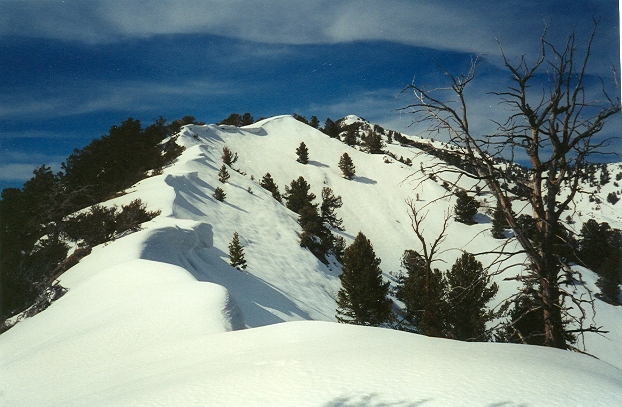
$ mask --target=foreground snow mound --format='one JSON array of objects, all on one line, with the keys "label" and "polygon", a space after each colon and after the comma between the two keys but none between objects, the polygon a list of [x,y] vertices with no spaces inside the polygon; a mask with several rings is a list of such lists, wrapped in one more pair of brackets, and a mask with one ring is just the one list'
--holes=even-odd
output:
[{"label": "foreground snow mound", "polygon": [[[182,335],[174,340],[134,349],[131,353],[117,351],[88,355],[77,345],[108,348],[104,338],[93,337],[94,343],[75,343],[65,340],[54,345],[55,352],[47,351],[29,359],[30,363],[13,360],[3,381],[3,405],[20,406],[62,405],[67,406],[284,406],[395,406],[518,405],[541,406],[614,406],[622,397],[622,371],[597,360],[568,352],[520,345],[468,343],[430,338],[391,330],[310,321],[285,323],[247,330],[201,335]],[[56,370],[37,375],[37,369],[53,362]]]}]

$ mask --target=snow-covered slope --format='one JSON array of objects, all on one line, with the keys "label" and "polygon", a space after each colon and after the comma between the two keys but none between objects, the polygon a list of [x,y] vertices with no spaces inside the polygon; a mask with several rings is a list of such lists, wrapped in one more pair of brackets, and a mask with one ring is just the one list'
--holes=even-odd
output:
[{"label": "snow-covered slope", "polygon": [[[309,251],[300,247],[298,218],[257,184],[268,171],[280,188],[302,175],[318,197],[325,185],[343,198],[344,236],[349,244],[360,229],[372,241],[384,272],[399,271],[399,259],[405,249],[420,249],[412,231],[405,200],[420,195],[415,204],[422,206],[447,192],[434,181],[415,182],[408,176],[432,158],[415,149],[388,144],[389,151],[413,160],[412,168],[381,155],[367,155],[289,117],[281,115],[243,128],[210,125],[185,127],[179,142],[187,148],[177,162],[159,175],[141,181],[125,195],[107,203],[121,205],[140,197],[150,210],[160,209],[163,213],[139,231],[97,248],[61,277],[61,284],[70,290],[45,311],[21,322],[0,336],[0,405],[20,406],[239,405],[547,405],[615,405],[622,397],[622,309],[597,302],[597,323],[612,331],[606,338],[589,338],[587,350],[605,361],[573,353],[520,345],[463,343],[382,329],[335,324],[335,295],[339,288],[339,266],[322,264]],[[480,252],[499,243],[489,235],[489,218],[482,212],[477,225],[451,224],[442,257],[449,267],[462,250]],[[239,233],[249,267],[243,273],[229,266],[227,247],[235,230]],[[441,200],[428,215],[425,232],[436,237],[444,213],[454,202]],[[217,180],[224,145],[239,154],[225,186]],[[352,157],[357,175],[351,182],[342,178],[336,163],[345,151]],[[302,140],[309,147],[310,161],[306,166],[296,162],[295,150]],[[223,203],[212,198],[214,188],[221,186],[227,195]],[[514,283],[503,282],[498,301],[514,289]],[[587,285],[594,286],[593,274],[586,270]],[[620,221],[612,210],[612,222]]]}]

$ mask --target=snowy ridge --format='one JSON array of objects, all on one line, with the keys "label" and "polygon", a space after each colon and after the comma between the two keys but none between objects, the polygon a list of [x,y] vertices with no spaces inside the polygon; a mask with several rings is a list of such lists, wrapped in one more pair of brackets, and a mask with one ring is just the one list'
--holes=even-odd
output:
[{"label": "snowy ridge", "polygon": [[[409,175],[433,159],[416,149],[390,144],[386,149],[413,161],[412,168],[380,155],[369,155],[335,140],[289,116],[277,116],[242,128],[212,125],[184,127],[178,142],[187,148],[177,161],[161,174],[144,180],[108,204],[126,204],[140,197],[150,210],[162,210],[161,216],[144,225],[144,229],[99,247],[61,277],[61,284],[70,290],[42,313],[21,322],[0,337],[0,406],[131,406],[138,405],[195,406],[304,405],[323,406],[382,405],[411,406],[498,405],[615,405],[622,397],[622,310],[597,301],[597,322],[612,331],[606,338],[594,337],[587,342],[588,350],[605,361],[570,352],[520,345],[461,342],[430,338],[391,330],[335,324],[335,297],[339,287],[339,265],[321,263],[307,250],[300,247],[298,218],[257,184],[268,171],[282,190],[294,179],[303,175],[317,197],[325,185],[343,198],[344,206],[337,211],[347,229],[341,233],[349,244],[360,229],[371,240],[385,274],[398,270],[403,250],[420,248],[411,230],[405,201],[419,194],[418,206],[442,196],[447,192],[434,181],[410,182]],[[498,244],[490,235],[489,217],[482,211],[475,226],[452,223],[444,247],[443,260],[450,265],[462,250],[475,251]],[[235,230],[239,233],[249,267],[244,273],[228,265],[228,245]],[[217,180],[224,145],[239,155],[226,185]],[[430,212],[425,231],[434,237],[444,212],[454,205],[452,198]],[[345,151],[351,156],[357,169],[353,181],[343,179],[336,163]],[[308,146],[310,161],[306,166],[296,162],[295,150],[302,140]],[[516,286],[499,278],[499,301]],[[213,198],[214,188],[222,187],[227,195],[223,203]],[[585,270],[586,284],[594,289],[594,274]]]}]

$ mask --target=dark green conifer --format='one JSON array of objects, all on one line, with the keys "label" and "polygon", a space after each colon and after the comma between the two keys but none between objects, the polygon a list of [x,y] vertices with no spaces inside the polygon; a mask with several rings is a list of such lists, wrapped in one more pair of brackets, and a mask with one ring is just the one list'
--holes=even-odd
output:
[{"label": "dark green conifer", "polygon": [[484,269],[481,263],[472,254],[465,252],[463,254],[446,274],[447,286],[447,303],[448,307],[447,318],[447,329],[450,337],[460,340],[477,341],[483,341],[488,339],[486,323],[492,319],[494,315],[486,308],[486,304],[496,295],[498,288],[497,283],[490,284],[491,279]]},{"label": "dark green conifer", "polygon": [[331,138],[337,138],[339,137],[340,129],[338,125],[329,118],[326,118],[324,128],[321,130]]},{"label": "dark green conifer", "polygon": [[279,190],[273,179],[270,174],[271,173],[266,173],[260,182],[260,186],[269,191],[272,193],[273,198],[279,202],[282,202],[282,198]]},{"label": "dark green conifer", "polygon": [[391,317],[391,300],[387,298],[389,282],[383,282],[382,272],[379,266],[381,260],[376,257],[372,244],[360,231],[353,243],[344,250],[342,273],[340,277],[342,288],[338,291],[337,310],[336,318],[339,322],[359,325],[378,326],[389,321]]},{"label": "dark green conifer", "polygon": [[352,160],[348,154],[344,153],[341,157],[339,162],[338,165],[341,171],[342,171],[343,177],[349,180],[350,180],[354,177],[355,173],[355,167]]},{"label": "dark green conifer", "polygon": [[297,158],[298,156],[297,161],[303,164],[307,164],[308,163],[309,155],[308,150],[304,142],[301,142],[299,146],[296,150]]},{"label": "dark green conifer", "polygon": [[247,113],[244,113],[241,119],[241,126],[246,126],[254,123],[254,121],[253,117],[250,113],[246,112]]},{"label": "dark green conifer", "polygon": [[235,153],[227,147],[225,145],[222,150],[222,159],[223,163],[230,167],[231,165],[237,161],[238,157],[237,153]]},{"label": "dark green conifer", "polygon": [[235,113],[233,113],[225,119],[218,123],[220,125],[230,125],[234,126],[239,127],[242,125],[242,118],[239,114]]},{"label": "dark green conifer", "polygon": [[343,220],[337,217],[335,210],[342,207],[343,203],[342,202],[341,196],[334,196],[332,189],[329,187],[324,187],[322,190],[322,202],[320,207],[321,211],[321,218],[323,222],[334,228],[338,230],[344,230],[342,226]]},{"label": "dark green conifer", "polygon": [[611,228],[609,224],[605,222],[599,223],[593,219],[589,219],[582,227],[581,232],[581,239],[579,245],[579,258],[580,262],[598,274],[598,279],[596,283],[601,291],[600,298],[607,302],[614,304],[618,304],[620,291],[619,286],[622,282],[622,231]]},{"label": "dark green conifer", "polygon": [[366,151],[371,154],[382,154],[384,145],[380,134],[377,133],[370,129],[369,133],[364,140],[363,145]]},{"label": "dark green conifer", "polygon": [[331,233],[324,224],[318,212],[317,205],[309,204],[302,208],[299,215],[299,223],[302,227],[303,231],[302,230],[300,245],[307,248],[321,261],[326,263],[326,256],[333,244],[333,237]]},{"label": "dark green conifer", "polygon": [[441,272],[437,269],[432,270],[426,263],[425,259],[418,253],[410,249],[405,251],[402,260],[402,266],[406,271],[406,275],[401,277],[397,288],[396,297],[405,304],[404,315],[405,323],[411,326],[415,331],[428,336],[442,337],[446,336],[446,311],[447,307],[445,301],[446,281]]},{"label": "dark green conifer", "polygon": [[298,179],[292,180],[290,186],[285,185],[285,193],[283,196],[286,202],[286,207],[294,212],[299,213],[301,209],[307,205],[310,205],[316,197],[314,194],[309,192],[310,186],[301,175]]},{"label": "dark green conifer", "polygon": [[221,202],[226,198],[226,194],[222,188],[218,187],[216,187],[214,191],[214,198],[217,200]]},{"label": "dark green conifer", "polygon": [[314,128],[317,129],[319,128],[319,125],[320,123],[317,117],[318,116],[312,116],[310,122],[309,120],[309,125]]},{"label": "dark green conifer", "polygon": [[239,270],[246,269],[247,265],[244,256],[243,248],[240,242],[238,233],[234,232],[233,238],[228,247],[229,249],[230,265],[235,268]]},{"label": "dark green conifer", "polygon": [[504,213],[498,204],[493,212],[492,225],[491,231],[494,238],[499,239],[505,239],[505,230],[509,227]]},{"label": "dark green conifer", "polygon": [[458,222],[464,223],[470,225],[475,223],[473,218],[477,213],[480,205],[478,201],[473,197],[469,196],[465,190],[459,190],[456,192],[457,200],[454,209],[455,213],[455,217]]},{"label": "dark green conifer", "polygon": [[223,164],[218,174],[218,178],[221,183],[226,183],[230,176],[225,165]]},{"label": "dark green conifer", "polygon": [[357,143],[357,129],[354,127],[348,127],[346,131],[346,133],[344,137],[343,142],[349,146],[355,146]]}]

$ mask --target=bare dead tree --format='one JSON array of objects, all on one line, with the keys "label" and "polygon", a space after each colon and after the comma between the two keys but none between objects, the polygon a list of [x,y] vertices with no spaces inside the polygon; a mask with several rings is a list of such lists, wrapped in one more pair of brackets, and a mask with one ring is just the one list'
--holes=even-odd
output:
[{"label": "bare dead tree", "polygon": [[439,261],[438,256],[441,245],[447,236],[447,230],[450,224],[451,218],[449,213],[444,213],[443,221],[438,234],[430,242],[426,241],[426,237],[424,234],[424,223],[430,210],[425,207],[436,201],[431,202],[419,209],[416,206],[412,200],[407,200],[407,204],[409,208],[409,216],[411,220],[411,227],[420,243],[422,247],[421,250],[421,254],[425,262],[426,270],[432,270],[432,262]]},{"label": "bare dead tree", "polygon": [[[612,139],[596,137],[607,121],[620,111],[620,100],[610,98],[603,84],[600,101],[587,96],[587,68],[598,23],[596,21],[582,56],[573,32],[561,48],[546,40],[546,28],[541,38],[538,56],[531,65],[523,55],[517,62],[506,56],[500,43],[501,56],[513,82],[505,91],[493,92],[512,111],[505,122],[496,122],[499,131],[493,135],[478,135],[471,130],[465,90],[474,79],[480,58],[474,58],[466,75],[455,76],[441,68],[450,83],[447,87],[430,89],[415,83],[404,90],[413,91],[415,102],[403,108],[415,114],[415,123],[428,123],[428,130],[449,135],[450,143],[458,147],[455,151],[472,171],[462,171],[466,175],[485,184],[495,196],[515,236],[528,258],[529,264],[525,271],[528,278],[536,284],[536,300],[543,317],[544,345],[567,349],[564,320],[570,315],[564,298],[567,294],[560,286],[566,278],[567,260],[555,249],[564,235],[564,227],[560,220],[562,213],[568,209],[579,191],[581,172],[591,154],[600,153]],[[516,196],[508,191],[506,184],[521,186],[536,223],[535,233],[529,236],[512,209],[512,203]],[[522,149],[529,157],[529,169],[519,174],[501,169],[499,159],[502,155]],[[593,327],[584,328],[580,319],[580,328],[572,331],[578,332],[599,331]],[[571,297],[573,303],[582,310],[585,300]]]}]

